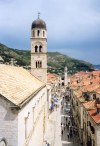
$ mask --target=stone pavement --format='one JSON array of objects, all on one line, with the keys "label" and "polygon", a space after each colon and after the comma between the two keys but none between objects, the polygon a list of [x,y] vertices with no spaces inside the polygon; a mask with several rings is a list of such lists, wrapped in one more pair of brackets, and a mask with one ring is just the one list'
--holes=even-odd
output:
[{"label": "stone pavement", "polygon": [[[63,125],[61,128],[61,122],[64,123],[64,116],[62,112],[61,111],[61,103],[59,100],[59,108],[56,110],[55,108],[54,110],[50,115],[48,121],[47,120],[47,125],[45,134],[44,139],[45,140],[51,145],[49,146],[80,146],[77,142],[76,138],[74,138],[70,140],[69,140],[67,136],[68,132],[68,129],[66,128],[64,129]],[[63,128],[63,137],[61,133],[61,132]],[[42,146],[46,146],[45,144]]]},{"label": "stone pavement", "polygon": [[[47,121],[46,131],[45,132],[44,141],[47,141],[50,145],[51,146],[55,145],[54,144],[54,140],[56,128],[57,114],[57,112],[55,108],[54,110],[51,114],[50,112],[49,119]],[[42,146],[47,146],[45,144]]]}]

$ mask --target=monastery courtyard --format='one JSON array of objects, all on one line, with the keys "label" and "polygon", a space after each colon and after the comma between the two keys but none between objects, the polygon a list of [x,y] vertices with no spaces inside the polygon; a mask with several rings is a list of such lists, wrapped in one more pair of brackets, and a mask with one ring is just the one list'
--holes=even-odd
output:
[{"label": "monastery courtyard", "polygon": [[[66,122],[69,122],[65,120],[68,119],[69,116],[64,112],[62,108],[62,104],[64,104],[65,100],[66,99],[61,98],[63,99],[59,99],[58,104],[59,105],[57,109],[55,107],[54,110],[51,114],[50,112],[49,118],[47,123],[48,123],[46,130],[46,133],[44,137],[44,141],[50,144],[48,145],[47,146],[50,146],[49,145],[52,146],[82,146],[78,143],[79,141],[78,136],[75,135],[71,137],[69,137],[69,129],[66,125]],[[47,145],[45,145],[45,142],[44,145],[45,146]]]}]

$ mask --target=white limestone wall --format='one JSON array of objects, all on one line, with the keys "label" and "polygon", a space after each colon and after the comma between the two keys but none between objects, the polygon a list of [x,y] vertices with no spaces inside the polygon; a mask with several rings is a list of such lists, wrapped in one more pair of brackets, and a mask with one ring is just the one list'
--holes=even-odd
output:
[{"label": "white limestone wall", "polygon": [[49,116],[49,111],[51,104],[51,86],[49,85],[47,85],[47,100],[48,112],[48,118]]},{"label": "white limestone wall", "polygon": [[[47,31],[44,29],[36,29],[37,28],[33,29],[32,29],[31,33],[31,37],[34,38],[47,38]],[[37,31],[39,30],[40,32],[39,36],[37,35]]]},{"label": "white limestone wall", "polygon": [[100,94],[96,94],[96,98],[99,98],[100,100]]},{"label": "white limestone wall", "polygon": [[95,140],[96,146],[100,146],[100,125],[98,125],[97,127],[96,125],[95,131],[96,129],[95,134],[96,132]]},{"label": "white limestone wall", "polygon": [[[38,45],[36,46],[42,45],[42,51],[43,53],[47,53],[47,42],[45,38],[37,38],[39,39],[35,38],[31,38],[31,53],[35,53],[35,49],[34,49],[36,45]],[[37,53],[38,53],[38,52],[37,51]],[[39,51],[39,53],[40,53],[40,52]]]},{"label": "white limestone wall", "polygon": [[38,71],[39,68],[36,68],[36,61],[42,61],[42,68],[40,68],[41,69],[47,69],[47,54],[35,54],[33,55],[32,53],[31,58],[31,68],[33,69],[37,69]]},{"label": "white limestone wall", "polygon": [[18,115],[18,111],[16,110],[11,110],[11,108],[9,107],[13,106],[10,102],[3,97],[0,97],[0,139],[5,138],[7,143],[7,146],[18,146],[18,133],[17,135],[18,131],[18,123],[17,125],[18,120],[17,115]]},{"label": "white limestone wall", "polygon": [[[42,146],[43,142],[43,131],[45,122],[44,122],[46,118],[47,112],[47,107],[46,109],[47,103],[46,105],[47,101],[47,92],[46,87],[44,88],[35,96],[33,98],[25,107],[23,107],[19,113],[18,120],[18,146]],[[26,132],[26,136],[25,134]]]},{"label": "white limestone wall", "polygon": [[47,81],[47,69],[43,69],[37,68],[39,69],[31,69],[31,74],[38,78],[40,80],[44,82],[45,84]]}]

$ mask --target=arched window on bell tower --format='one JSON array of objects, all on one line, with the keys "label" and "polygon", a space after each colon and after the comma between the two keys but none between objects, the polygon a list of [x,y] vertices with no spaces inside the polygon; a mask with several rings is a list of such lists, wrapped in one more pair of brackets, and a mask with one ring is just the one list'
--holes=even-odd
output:
[{"label": "arched window on bell tower", "polygon": [[41,68],[39,66],[40,64],[39,60],[38,62],[38,68]]},{"label": "arched window on bell tower", "polygon": [[39,48],[39,52],[42,52],[42,46],[40,44]]},{"label": "arched window on bell tower", "polygon": [[37,35],[39,38],[40,34],[40,30],[37,30]]},{"label": "arched window on bell tower", "polygon": [[45,31],[43,31],[43,37],[45,37]]},{"label": "arched window on bell tower", "polygon": [[36,44],[35,48],[35,52],[38,52],[38,46]]},{"label": "arched window on bell tower", "polygon": [[42,68],[42,61],[36,61],[36,68]]},{"label": "arched window on bell tower", "polygon": [[36,69],[38,67],[37,64],[37,60],[36,63]]},{"label": "arched window on bell tower", "polygon": [[33,37],[35,37],[35,31],[33,31]]},{"label": "arched window on bell tower", "polygon": [[42,68],[42,62],[40,60],[40,68]]}]

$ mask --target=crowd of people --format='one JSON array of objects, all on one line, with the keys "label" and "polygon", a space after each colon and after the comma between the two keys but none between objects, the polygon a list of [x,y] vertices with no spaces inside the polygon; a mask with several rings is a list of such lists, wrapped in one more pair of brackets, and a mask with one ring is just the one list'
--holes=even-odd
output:
[{"label": "crowd of people", "polygon": [[62,138],[66,136],[68,140],[69,140],[75,136],[77,136],[77,129],[76,129],[74,124],[72,120],[71,121],[71,116],[70,101],[70,96],[68,93],[67,95],[63,95],[61,102],[61,111],[62,115],[61,124],[61,132]]}]

